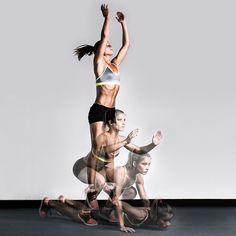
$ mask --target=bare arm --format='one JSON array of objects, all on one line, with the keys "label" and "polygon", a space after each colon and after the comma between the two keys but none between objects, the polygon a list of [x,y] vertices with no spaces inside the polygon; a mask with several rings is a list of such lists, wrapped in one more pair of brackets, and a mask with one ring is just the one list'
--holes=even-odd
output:
[{"label": "bare arm", "polygon": [[115,198],[112,199],[113,204],[116,206],[116,210],[119,222],[120,230],[123,232],[129,233],[133,233],[134,231],[134,229],[129,227],[126,227],[124,224],[124,222],[122,214],[122,203],[119,199],[119,197],[121,194],[122,193],[125,180],[125,174],[124,167],[119,167],[115,169],[115,185],[116,185],[115,189],[116,191]]},{"label": "bare arm", "polygon": [[162,134],[161,131],[158,131],[153,135],[152,142],[149,144],[141,147],[136,145],[132,143],[129,143],[126,145],[125,146],[128,150],[137,154],[144,154],[149,152],[154,148],[160,143],[162,138]]},{"label": "bare arm", "polygon": [[145,192],[144,181],[143,177],[140,173],[138,176],[137,174],[136,187],[137,188],[140,199],[142,199],[143,202],[145,207],[149,207],[150,205],[150,204],[146,191]]},{"label": "bare arm", "polygon": [[116,18],[121,25],[122,29],[122,46],[119,51],[117,55],[113,58],[111,62],[117,65],[120,65],[126,55],[127,52],[130,45],[129,35],[127,25],[126,23],[124,14],[120,12],[117,12],[117,16]]},{"label": "bare arm", "polygon": [[120,142],[115,143],[115,142],[111,144],[107,144],[105,145],[105,149],[107,153],[112,153],[118,150],[122,147],[130,143],[133,138],[137,136],[138,130],[139,129],[136,129],[132,131],[127,137],[121,136],[119,136]]},{"label": "bare arm", "polygon": [[109,153],[107,154],[115,152],[124,146],[127,145],[128,142],[124,139],[122,141],[117,143],[107,145],[106,144],[104,148],[105,148],[106,153]]},{"label": "bare arm", "polygon": [[104,17],[105,18],[104,21],[103,27],[101,33],[101,38],[99,46],[94,58],[94,63],[95,65],[99,63],[102,59],[105,51],[107,42],[109,37],[109,12],[108,5],[102,4],[101,6],[101,10]]}]

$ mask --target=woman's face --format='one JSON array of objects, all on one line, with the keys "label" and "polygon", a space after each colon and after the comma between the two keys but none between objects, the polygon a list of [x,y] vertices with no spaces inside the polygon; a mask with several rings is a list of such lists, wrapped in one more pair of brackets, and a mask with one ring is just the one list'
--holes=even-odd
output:
[{"label": "woman's face", "polygon": [[126,119],[126,115],[123,113],[117,113],[115,116],[115,122],[111,124],[112,128],[118,131],[123,131],[125,127]]},{"label": "woman's face", "polygon": [[113,55],[113,50],[111,44],[109,42],[108,40],[104,54],[106,55],[110,55],[109,56]]},{"label": "woman's face", "polygon": [[148,157],[146,157],[141,161],[136,164],[136,168],[137,172],[143,175],[146,175],[150,167],[151,162],[151,158],[147,156]]}]

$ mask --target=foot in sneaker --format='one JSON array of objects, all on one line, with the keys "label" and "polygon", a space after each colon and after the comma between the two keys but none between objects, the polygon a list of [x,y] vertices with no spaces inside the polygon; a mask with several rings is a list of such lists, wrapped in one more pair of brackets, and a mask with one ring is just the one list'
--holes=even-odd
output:
[{"label": "foot in sneaker", "polygon": [[80,212],[79,210],[78,216],[79,218],[85,225],[90,226],[94,226],[98,225],[97,221],[91,217],[90,212],[91,211],[85,211],[81,210]]},{"label": "foot in sneaker", "polygon": [[58,198],[58,199],[61,203],[65,203],[65,199],[66,200],[64,195],[60,195]]},{"label": "foot in sneaker", "polygon": [[99,207],[97,199],[96,200],[97,195],[97,191],[90,191],[87,193],[87,197],[86,199],[88,207],[94,209],[99,209]]}]

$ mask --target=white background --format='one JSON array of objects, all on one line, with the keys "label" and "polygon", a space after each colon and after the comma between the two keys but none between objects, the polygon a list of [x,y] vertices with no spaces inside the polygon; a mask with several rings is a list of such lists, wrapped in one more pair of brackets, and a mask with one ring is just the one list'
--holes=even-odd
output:
[{"label": "white background", "polygon": [[[182,0],[156,1],[119,0],[104,2],[110,5],[111,21],[110,41],[116,53],[121,44],[121,28],[115,17],[116,10],[123,11],[126,17],[131,39],[131,46],[127,56],[121,67],[121,87],[116,106],[127,113],[127,125],[125,135],[135,128],[140,128],[140,134],[133,142],[140,145],[150,143],[152,135],[156,129],[162,129],[164,136],[162,144],[152,152],[152,166],[145,178],[146,189],[150,199],[159,196],[166,198],[236,198],[235,184],[236,121],[235,67],[236,61],[235,2],[227,0],[217,1],[204,0],[192,1]],[[72,166],[77,159],[87,154],[90,147],[89,125],[87,119],[88,110],[95,100],[95,85],[92,64],[92,57],[84,57],[80,63],[73,54],[73,49],[82,44],[94,44],[100,37],[100,33],[103,22],[100,5],[104,1],[84,0],[57,1],[53,0],[7,0],[0,2],[0,26],[1,30],[0,45],[0,113],[0,199],[40,199],[46,195],[54,199],[62,193],[71,198],[84,198],[83,190],[86,186],[73,177]],[[122,150],[116,161],[117,165],[126,164],[128,151]]]}]

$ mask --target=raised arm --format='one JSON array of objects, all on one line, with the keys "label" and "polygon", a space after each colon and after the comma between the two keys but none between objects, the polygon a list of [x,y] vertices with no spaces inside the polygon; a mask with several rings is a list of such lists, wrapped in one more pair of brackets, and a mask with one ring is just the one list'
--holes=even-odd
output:
[{"label": "raised arm", "polygon": [[104,17],[104,22],[101,33],[101,39],[96,53],[94,59],[94,63],[97,64],[102,60],[106,47],[108,39],[109,39],[109,12],[108,5],[102,4],[101,6],[101,10]]},{"label": "raised arm", "polygon": [[153,136],[152,138],[152,142],[149,144],[145,146],[143,146],[141,147],[136,145],[132,143],[129,143],[126,145],[125,146],[128,150],[137,154],[143,154],[147,153],[157,146],[161,142],[162,136],[162,135],[161,131],[157,131]]},{"label": "raised arm", "polygon": [[111,62],[117,65],[121,65],[120,64],[123,60],[127,52],[130,45],[129,36],[127,25],[126,23],[124,14],[121,12],[117,12],[117,16],[116,18],[121,25],[122,29],[122,46],[119,51],[117,55],[113,58]]}]

